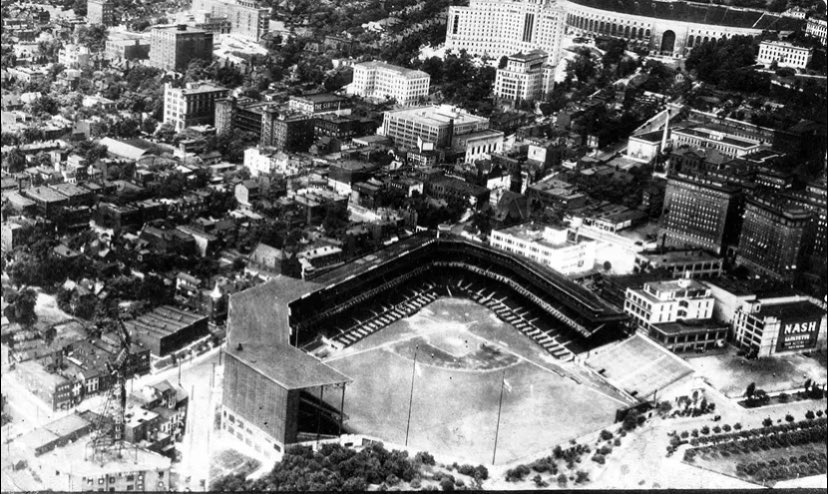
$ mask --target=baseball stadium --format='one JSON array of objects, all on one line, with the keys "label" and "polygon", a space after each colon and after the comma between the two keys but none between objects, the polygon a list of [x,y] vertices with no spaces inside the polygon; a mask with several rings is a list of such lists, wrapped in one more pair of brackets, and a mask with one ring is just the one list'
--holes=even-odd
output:
[{"label": "baseball stadium", "polygon": [[[449,234],[423,232],[306,281],[281,276],[230,298],[221,428],[262,453],[265,458],[279,458],[287,444],[345,433],[366,434],[389,442],[473,462],[510,461],[612,424],[618,410],[634,406],[649,389],[637,389],[642,381],[655,388],[687,373],[674,359],[662,359],[664,351],[656,345],[631,345],[625,332],[627,316],[558,273],[533,262]],[[629,377],[644,366],[641,358],[657,363],[647,369],[648,380],[629,380],[629,386],[613,384],[612,375]],[[599,352],[600,373],[582,364],[599,347],[613,350]]]},{"label": "baseball stadium", "polygon": [[559,3],[567,12],[567,31],[581,35],[606,36],[626,39],[632,46],[648,49],[649,53],[675,57],[684,57],[696,46],[707,41],[731,37],[735,35],[758,36],[764,31],[793,31],[802,30],[806,21],[762,10],[680,0],[565,0]]}]

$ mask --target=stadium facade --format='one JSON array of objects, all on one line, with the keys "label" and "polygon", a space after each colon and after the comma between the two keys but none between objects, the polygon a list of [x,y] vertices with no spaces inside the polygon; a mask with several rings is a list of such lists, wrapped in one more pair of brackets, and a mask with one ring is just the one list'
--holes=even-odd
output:
[{"label": "stadium facade", "polygon": [[685,57],[692,48],[704,42],[739,35],[758,36],[764,31],[798,31],[804,28],[806,21],[760,10],[678,0],[564,0],[558,4],[567,12],[566,23],[568,31],[578,34],[624,38],[634,46],[648,49],[650,53],[676,57]]},{"label": "stadium facade", "polygon": [[[482,304],[492,297],[469,292],[473,287],[498,288],[525,302],[525,306],[547,319],[555,334],[567,334],[568,350],[539,342],[554,358],[569,358],[580,350],[621,336],[629,318],[590,292],[557,273],[531,261],[515,258],[491,248],[449,235],[423,232],[316,277],[310,281],[281,277],[232,296],[229,306],[227,358],[224,374],[225,391],[222,406],[222,428],[273,460],[281,458],[285,445],[295,442],[300,435],[300,405],[311,405],[341,432],[345,413],[345,387],[352,380],[301,349],[320,341],[336,341],[343,346],[357,341],[350,333],[364,335],[365,328],[341,328],[342,321],[360,320],[359,311],[380,311],[389,306],[384,297],[398,296],[416,286],[443,286],[442,296],[469,296]],[[339,408],[326,405],[323,397],[332,393],[342,400]],[[418,311],[421,306],[403,303],[413,309]],[[393,318],[389,315],[384,324]]]}]

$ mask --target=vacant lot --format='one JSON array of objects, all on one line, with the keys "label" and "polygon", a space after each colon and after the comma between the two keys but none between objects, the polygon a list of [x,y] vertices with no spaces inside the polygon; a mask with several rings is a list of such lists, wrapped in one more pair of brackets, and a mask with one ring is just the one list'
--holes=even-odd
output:
[{"label": "vacant lot", "polygon": [[742,396],[750,383],[755,383],[757,388],[770,392],[801,388],[807,379],[822,383],[828,379],[828,371],[815,359],[801,355],[790,355],[750,360],[736,356],[735,349],[723,354],[698,357],[688,357],[688,361],[696,370],[698,374],[707,378],[712,385],[730,397]]},{"label": "vacant lot", "polygon": [[[328,364],[355,379],[346,392],[345,412],[348,417],[347,426],[352,431],[374,435],[394,443],[405,443],[413,371],[414,385],[408,446],[476,463],[491,463],[501,386],[505,374],[503,405],[497,451],[497,464],[538,452],[583,434],[610,425],[619,402],[559,374],[539,361],[528,360],[524,355],[536,353],[536,345],[513,328],[491,316],[488,310],[470,301],[448,299],[437,301],[413,317],[397,322],[327,360]],[[413,357],[417,342],[423,343],[419,350],[415,370]]]}]

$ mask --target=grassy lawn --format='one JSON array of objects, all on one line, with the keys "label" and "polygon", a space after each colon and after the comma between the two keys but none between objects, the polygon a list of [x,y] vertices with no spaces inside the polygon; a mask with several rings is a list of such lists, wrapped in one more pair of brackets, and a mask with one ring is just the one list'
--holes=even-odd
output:
[{"label": "grassy lawn", "polygon": [[[591,386],[581,385],[510,353],[527,342],[516,343],[514,335],[524,338],[518,331],[496,319],[488,317],[488,310],[465,300],[461,306],[451,299],[431,304],[429,311],[397,323],[360,342],[363,351],[328,360],[329,365],[355,379],[346,392],[345,413],[349,418],[345,425],[352,431],[373,435],[388,441],[401,444],[405,442],[412,371],[413,345],[415,341],[425,341],[436,350],[433,357],[421,347],[416,370],[409,437],[409,446],[473,463],[491,463],[502,377],[505,369],[508,386],[504,394],[497,455],[497,464],[547,449],[590,431],[611,425],[619,403],[593,391]],[[388,331],[405,342],[391,343]],[[380,336],[379,348],[370,340]],[[497,337],[491,339],[484,337],[486,333]]]},{"label": "grassy lawn", "polygon": [[242,454],[234,450],[224,449],[212,455],[209,476],[211,481],[219,477],[239,473],[247,474],[251,473],[260,467],[261,463],[255,459]]},{"label": "grassy lawn", "polygon": [[783,458],[787,459],[793,456],[799,457],[805,453],[825,453],[825,443],[812,443],[810,444],[792,446],[784,448],[776,448],[763,451],[735,454],[726,457],[719,454],[699,455],[689,464],[747,480],[753,482],[761,483],[752,477],[738,474],[736,466],[739,464],[755,463],[761,461],[766,463]]}]

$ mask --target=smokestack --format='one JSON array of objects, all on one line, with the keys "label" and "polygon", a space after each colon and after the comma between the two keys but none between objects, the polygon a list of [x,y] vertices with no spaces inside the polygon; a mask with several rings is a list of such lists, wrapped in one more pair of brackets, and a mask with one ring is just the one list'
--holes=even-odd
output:
[{"label": "smokestack", "polygon": [[669,129],[670,117],[670,111],[668,108],[666,112],[665,120],[661,144],[660,153],[664,153],[667,146],[667,142]]}]

